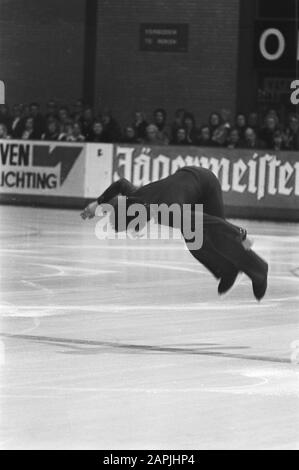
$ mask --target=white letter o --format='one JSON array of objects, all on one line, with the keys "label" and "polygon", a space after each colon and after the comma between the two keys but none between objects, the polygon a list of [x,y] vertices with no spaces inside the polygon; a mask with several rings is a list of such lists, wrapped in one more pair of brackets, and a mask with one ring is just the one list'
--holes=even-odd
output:
[{"label": "white letter o", "polygon": [[[284,37],[280,31],[278,29],[274,28],[269,28],[263,32],[260,38],[259,45],[261,53],[265,59],[273,61],[279,59],[283,53],[285,49],[285,41]],[[278,47],[277,51],[273,54],[271,54],[267,51],[265,46],[267,40],[270,35],[273,35],[277,37],[278,41]]]}]

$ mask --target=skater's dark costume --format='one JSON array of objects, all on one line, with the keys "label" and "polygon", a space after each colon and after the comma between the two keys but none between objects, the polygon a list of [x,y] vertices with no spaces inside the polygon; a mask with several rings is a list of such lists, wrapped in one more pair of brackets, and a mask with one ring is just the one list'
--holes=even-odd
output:
[{"label": "skater's dark costume", "polygon": [[108,188],[97,200],[99,204],[107,203],[118,195],[127,196],[128,203],[137,201],[147,204],[199,204],[203,204],[203,244],[201,249],[195,250],[190,250],[191,254],[211,272],[217,279],[221,279],[218,289],[219,293],[224,293],[232,286],[237,276],[238,272],[242,271],[248,275],[252,280],[255,297],[261,299],[265,293],[267,286],[267,274],[268,268],[267,263],[251,250],[244,247],[243,241],[246,236],[246,231],[224,220],[224,211],[221,186],[215,175],[209,170],[198,167],[185,167],[180,169],[174,174],[156,182],[148,184],[139,188],[134,187],[128,180],[122,179],[112,184]]}]

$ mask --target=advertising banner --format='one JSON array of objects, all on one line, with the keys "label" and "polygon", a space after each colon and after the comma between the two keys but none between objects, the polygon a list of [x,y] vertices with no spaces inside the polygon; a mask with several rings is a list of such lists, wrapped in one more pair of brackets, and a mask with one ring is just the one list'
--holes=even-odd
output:
[{"label": "advertising banner", "polygon": [[182,147],[171,147],[165,146],[155,147],[116,145],[114,150],[113,169],[113,180],[124,177],[131,181],[134,185],[139,186],[165,177],[186,165],[200,166],[212,170],[219,179],[224,193],[224,201],[229,213],[237,217],[255,216],[299,219],[299,152],[281,152],[239,149],[234,150],[218,148]]},{"label": "advertising banner", "polygon": [[84,183],[85,163],[84,159],[85,151],[85,145],[56,142],[43,142],[2,140],[0,143],[0,200],[5,199],[4,195],[27,195],[43,197],[84,197]]}]

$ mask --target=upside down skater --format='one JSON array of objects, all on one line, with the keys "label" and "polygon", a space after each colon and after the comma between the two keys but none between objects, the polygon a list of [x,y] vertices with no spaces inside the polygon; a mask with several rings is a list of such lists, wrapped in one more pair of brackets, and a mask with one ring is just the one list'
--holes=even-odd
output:
[{"label": "upside down skater", "polygon": [[[244,272],[251,280],[254,295],[258,301],[263,298],[267,289],[268,264],[251,249],[246,243],[247,231],[225,220],[221,186],[216,176],[209,170],[200,167],[186,166],[177,170],[174,174],[155,182],[137,188],[127,180],[123,178],[113,183],[93,202],[86,207],[81,214],[82,219],[93,218],[99,205],[108,203],[115,207],[119,196],[125,196],[127,207],[137,201],[147,207],[151,204],[165,204],[169,206],[176,204],[182,205],[189,204],[193,206],[197,204],[203,204],[203,243],[200,249],[190,249],[187,243],[190,253],[213,274],[216,279],[220,280],[218,287],[218,294],[224,294],[232,287],[239,273]],[[115,230],[119,230],[116,225]]]}]

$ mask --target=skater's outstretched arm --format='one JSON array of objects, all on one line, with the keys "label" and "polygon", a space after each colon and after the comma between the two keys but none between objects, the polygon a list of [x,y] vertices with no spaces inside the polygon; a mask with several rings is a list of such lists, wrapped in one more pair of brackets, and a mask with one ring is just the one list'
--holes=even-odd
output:
[{"label": "skater's outstretched arm", "polygon": [[121,195],[128,196],[132,195],[137,188],[125,178],[122,178],[117,181],[113,183],[99,196],[97,200],[98,204],[102,204],[107,203],[113,198],[116,196]]},{"label": "skater's outstretched arm", "polygon": [[108,203],[110,200],[119,195],[129,196],[133,194],[137,188],[125,178],[121,178],[121,179],[111,184],[96,200],[92,202],[85,208],[81,214],[82,219],[93,218],[97,209],[98,205]]}]

